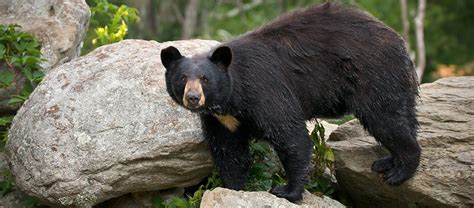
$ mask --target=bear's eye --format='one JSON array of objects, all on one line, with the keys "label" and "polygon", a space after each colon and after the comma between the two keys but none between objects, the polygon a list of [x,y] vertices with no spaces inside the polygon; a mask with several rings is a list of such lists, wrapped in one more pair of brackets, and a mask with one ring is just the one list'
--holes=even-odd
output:
[{"label": "bear's eye", "polygon": [[200,79],[202,83],[208,83],[208,81],[207,77],[203,76],[201,76]]},{"label": "bear's eye", "polygon": [[180,79],[182,82],[186,82],[187,81],[187,77],[184,75],[182,75]]}]

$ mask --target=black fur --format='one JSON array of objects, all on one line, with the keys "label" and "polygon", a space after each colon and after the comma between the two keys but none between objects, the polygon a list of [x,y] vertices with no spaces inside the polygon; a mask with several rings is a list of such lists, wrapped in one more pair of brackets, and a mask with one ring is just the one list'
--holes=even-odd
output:
[{"label": "black fur", "polygon": [[[184,59],[179,53],[167,53],[168,48],[162,51],[162,62],[167,64],[166,78],[168,91],[175,101],[182,104],[183,89],[184,83],[178,80],[183,75],[190,79],[196,79],[205,76],[209,81],[202,85],[207,102],[201,108],[192,110],[200,113],[205,137],[208,141],[213,158],[226,187],[238,190],[242,188],[246,180],[249,163],[249,140],[251,136],[264,139],[272,144],[284,166],[288,180],[288,186],[272,188],[271,193],[294,202],[301,199],[304,185],[308,179],[312,147],[304,121],[317,117],[333,117],[353,113],[370,133],[392,154],[373,163],[372,170],[383,175],[386,182],[391,185],[399,185],[413,176],[418,165],[421,150],[416,140],[417,122],[415,110],[415,101],[418,89],[414,67],[407,52],[404,42],[397,33],[374,18],[358,10],[333,3],[327,3],[290,13],[263,27],[223,44],[208,56],[202,55]],[[212,114],[233,115],[241,124],[235,132],[228,131]]]}]

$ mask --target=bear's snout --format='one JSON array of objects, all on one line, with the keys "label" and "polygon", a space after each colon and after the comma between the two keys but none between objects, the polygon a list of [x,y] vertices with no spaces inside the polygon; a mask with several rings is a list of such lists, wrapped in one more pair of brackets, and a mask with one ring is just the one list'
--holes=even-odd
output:
[{"label": "bear's snout", "polygon": [[187,93],[186,98],[188,100],[188,104],[191,105],[188,107],[197,106],[199,102],[199,101],[201,98],[201,94],[197,92],[193,91]]},{"label": "bear's snout", "polygon": [[205,97],[203,91],[202,86],[199,79],[195,79],[191,80],[188,80],[185,87],[183,98],[183,102],[184,106],[190,109],[196,109],[204,105],[205,101]]}]

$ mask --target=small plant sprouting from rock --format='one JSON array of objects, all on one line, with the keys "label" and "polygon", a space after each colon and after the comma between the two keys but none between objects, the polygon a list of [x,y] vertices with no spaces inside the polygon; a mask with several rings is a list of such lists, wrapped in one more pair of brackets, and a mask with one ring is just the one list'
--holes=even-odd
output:
[{"label": "small plant sprouting from rock", "polygon": [[332,177],[334,174],[334,163],[335,161],[334,154],[330,145],[326,143],[325,136],[325,130],[322,124],[316,120],[315,129],[311,132],[310,137],[313,143],[313,170],[309,184],[305,188],[309,191],[313,193],[317,192],[330,196],[334,191]]}]

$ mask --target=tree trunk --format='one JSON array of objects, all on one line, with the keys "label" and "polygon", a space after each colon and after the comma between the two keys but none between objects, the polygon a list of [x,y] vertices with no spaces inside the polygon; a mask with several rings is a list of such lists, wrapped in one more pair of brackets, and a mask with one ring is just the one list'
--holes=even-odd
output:
[{"label": "tree trunk", "polygon": [[407,43],[407,48],[410,52],[410,39],[409,35],[410,25],[408,15],[407,0],[400,0],[401,12],[401,17],[403,28],[403,37]]},{"label": "tree trunk", "polygon": [[277,6],[277,10],[279,15],[284,13],[285,9],[284,1],[282,0],[277,0],[276,2]]},{"label": "tree trunk", "polygon": [[199,0],[189,0],[186,9],[185,17],[184,21],[182,25],[182,32],[181,39],[190,39],[193,35],[195,30],[197,19],[198,10],[199,4]]},{"label": "tree trunk", "polygon": [[159,34],[158,28],[157,13],[158,4],[157,0],[149,0],[148,5],[147,12],[146,17],[147,15],[147,20],[148,26],[150,30],[153,34]]},{"label": "tree trunk", "polygon": [[425,47],[424,40],[424,20],[426,5],[426,0],[419,0],[418,5],[418,13],[416,17],[415,18],[416,32],[417,58],[416,56],[417,61],[417,65],[416,69],[418,77],[418,80],[421,81],[425,69],[426,61]]}]

